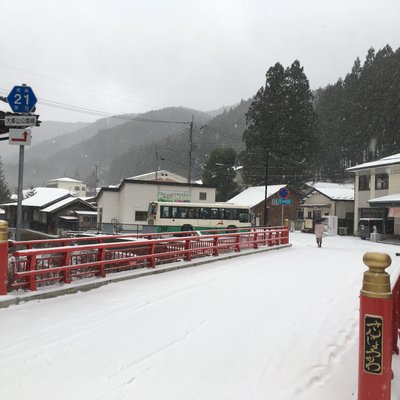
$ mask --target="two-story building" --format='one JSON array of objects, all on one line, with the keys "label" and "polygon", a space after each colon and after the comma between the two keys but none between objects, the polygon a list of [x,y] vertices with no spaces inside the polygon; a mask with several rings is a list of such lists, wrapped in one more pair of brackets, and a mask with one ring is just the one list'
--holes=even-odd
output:
[{"label": "two-story building", "polygon": [[[58,235],[67,230],[84,230],[97,228],[97,215],[95,207],[77,196],[73,193],[67,190],[58,188],[43,188],[40,187],[24,191],[25,198],[22,201],[22,215],[21,228],[49,234]],[[17,202],[2,205],[6,212],[6,219],[9,223],[9,227],[15,227],[17,218]]]},{"label": "two-story building", "polygon": [[352,234],[354,222],[354,183],[342,184],[326,182],[307,183],[309,191],[302,201],[299,207],[299,220],[303,221],[302,231],[314,232],[314,225],[316,220],[325,217],[336,217],[337,221],[336,227],[339,234]]},{"label": "two-story building", "polygon": [[97,196],[98,214],[98,225],[101,230],[106,233],[116,233],[122,231],[140,231],[147,222],[148,208],[150,203],[157,200],[162,201],[171,201],[205,203],[211,203],[215,202],[215,188],[207,187],[203,185],[194,183],[183,183],[179,176],[175,176],[167,171],[158,171],[156,180],[155,173],[147,174],[136,177],[124,179],[120,185],[113,187],[103,187]]},{"label": "two-story building", "polygon": [[376,161],[369,162],[352,167],[347,169],[347,171],[355,174],[355,194],[354,223],[354,233],[358,232],[358,223],[361,218],[369,218],[382,219],[383,223],[383,233],[387,235],[393,234],[400,235],[400,154],[396,154]]},{"label": "two-story building", "polygon": [[86,195],[87,189],[86,184],[82,181],[73,179],[66,177],[62,178],[54,179],[48,181],[48,182],[45,187],[51,188],[55,188],[64,189],[70,192],[72,192],[78,197],[85,197]]}]

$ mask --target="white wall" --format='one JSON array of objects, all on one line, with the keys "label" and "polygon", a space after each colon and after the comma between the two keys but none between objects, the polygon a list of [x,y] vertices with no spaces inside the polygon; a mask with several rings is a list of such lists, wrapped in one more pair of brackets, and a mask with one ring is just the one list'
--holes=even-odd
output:
[{"label": "white wall", "polygon": [[[102,224],[111,224],[111,219],[117,219],[119,224],[135,224],[146,225],[147,221],[139,221],[135,220],[135,215],[136,211],[142,211],[147,212],[149,203],[158,200],[161,194],[167,195],[169,194],[178,196],[180,195],[184,198],[190,199],[190,202],[210,203],[215,202],[215,188],[193,187],[181,185],[164,185],[157,182],[144,184],[125,182],[121,187],[119,191],[103,191],[98,199],[98,207],[102,207]],[[200,192],[206,192],[206,200],[200,200]]]}]

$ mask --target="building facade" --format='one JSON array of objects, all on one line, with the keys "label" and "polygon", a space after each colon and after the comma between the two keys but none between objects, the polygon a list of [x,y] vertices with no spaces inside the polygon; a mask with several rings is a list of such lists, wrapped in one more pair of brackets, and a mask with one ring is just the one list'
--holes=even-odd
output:
[{"label": "building facade", "polygon": [[140,231],[143,225],[147,225],[147,216],[149,204],[153,201],[171,201],[205,203],[211,203],[215,202],[215,188],[206,187],[199,184],[190,184],[177,182],[166,180],[160,181],[135,179],[129,178],[124,180],[118,187],[112,187],[102,188],[97,197],[98,213],[98,225],[101,230],[106,233],[116,233],[122,231]]},{"label": "building facade", "polygon": [[50,179],[46,185],[46,187],[51,188],[55,188],[64,189],[74,193],[77,197],[86,197],[87,189],[86,184],[82,181],[64,177],[65,178],[60,178],[51,180]]},{"label": "building facade", "polygon": [[343,184],[320,182],[307,184],[309,191],[299,207],[299,219],[303,221],[303,225],[302,230],[314,232],[314,227],[315,221],[321,218],[329,216],[333,216],[337,217],[338,234],[352,234],[354,222],[354,184]]},{"label": "building facade", "polygon": [[[267,209],[267,225],[272,226],[278,226],[283,225],[285,219],[294,222],[297,218],[297,210],[303,195],[293,188],[286,185],[268,185],[266,194],[265,190],[265,186],[261,186],[251,187],[246,189],[228,201],[230,203],[250,207],[252,212],[253,220],[253,225],[260,226],[264,226],[265,205]],[[284,202],[280,195],[280,190],[286,187],[288,195]]]},{"label": "building facade", "polygon": [[400,235],[400,154],[396,154],[391,156],[383,158],[379,160],[365,163],[347,169],[348,172],[354,173],[355,179],[355,197],[354,220],[354,233],[358,232],[358,224],[361,219],[369,218],[382,219],[383,223],[383,233],[387,235]]}]

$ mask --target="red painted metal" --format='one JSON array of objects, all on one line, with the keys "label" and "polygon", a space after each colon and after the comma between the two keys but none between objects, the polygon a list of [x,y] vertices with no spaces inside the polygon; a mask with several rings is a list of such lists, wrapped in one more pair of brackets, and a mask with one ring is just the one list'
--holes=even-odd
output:
[{"label": "red painted metal", "polygon": [[[69,283],[89,276],[105,277],[108,273],[145,268],[154,268],[158,265],[182,260],[186,261],[205,256],[218,256],[228,252],[238,252],[244,249],[252,249],[261,246],[269,246],[283,244],[286,240],[279,240],[271,241],[272,234],[277,238],[283,238],[287,231],[286,227],[262,227],[242,230],[230,230],[225,233],[214,231],[212,235],[199,235],[194,232],[188,232],[176,234],[146,234],[146,239],[138,235],[109,236],[98,238],[77,238],[45,241],[13,242],[12,244],[18,248],[22,245],[27,248],[20,250],[12,252],[15,260],[12,264],[12,280],[10,290],[24,288],[34,291],[41,286],[57,283]],[[51,246],[58,243],[57,247],[35,247],[44,245]]]},{"label": "red painted metal", "polygon": [[363,258],[364,263],[369,267],[368,271],[364,272],[363,283],[360,295],[359,354],[358,381],[358,400],[391,400],[391,381],[393,377],[392,368],[392,354],[397,348],[397,336],[394,332],[397,327],[397,310],[399,290],[398,282],[391,288],[390,275],[384,270],[391,265],[391,259],[388,254],[380,253],[366,253]]},{"label": "red painted metal", "polygon": [[8,268],[8,242],[5,240],[0,240],[0,295],[6,295],[7,293]]},{"label": "red painted metal", "polygon": [[400,314],[400,279],[398,279],[394,287],[392,292],[393,296],[393,300],[392,321],[393,321],[392,326],[392,349],[393,353],[399,355],[398,338],[399,334],[400,320],[399,322]]},{"label": "red painted metal", "polygon": [[[360,324],[359,363],[358,399],[359,400],[391,400],[391,386],[392,372],[391,368],[392,360],[392,299],[375,299],[360,295]],[[364,319],[366,315],[381,316],[383,319],[383,335],[382,358],[383,362],[381,374],[369,374],[364,371],[364,350],[365,342]]]}]

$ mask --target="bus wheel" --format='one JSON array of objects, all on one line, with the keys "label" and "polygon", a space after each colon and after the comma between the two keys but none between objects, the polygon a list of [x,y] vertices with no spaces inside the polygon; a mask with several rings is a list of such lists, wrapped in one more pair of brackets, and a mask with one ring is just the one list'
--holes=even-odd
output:
[{"label": "bus wheel", "polygon": [[189,224],[185,224],[181,226],[181,231],[193,231],[193,226]]},{"label": "bus wheel", "polygon": [[236,229],[237,227],[233,225],[230,225],[226,228],[229,229]]}]

